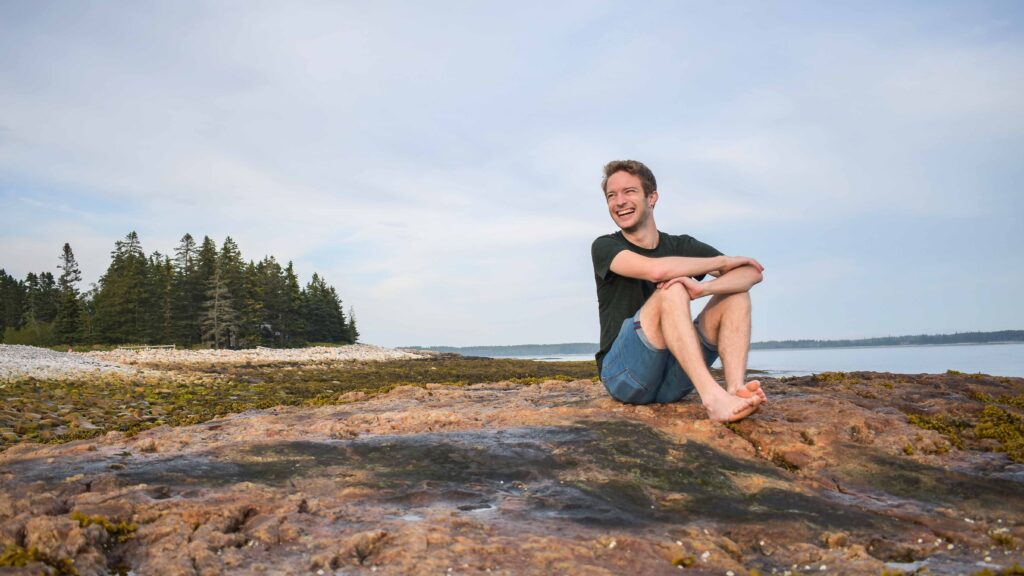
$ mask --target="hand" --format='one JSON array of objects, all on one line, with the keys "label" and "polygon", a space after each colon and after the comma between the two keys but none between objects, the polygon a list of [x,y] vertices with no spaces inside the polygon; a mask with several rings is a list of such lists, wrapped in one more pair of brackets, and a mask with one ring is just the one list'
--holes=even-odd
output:
[{"label": "hand", "polygon": [[691,300],[695,300],[707,295],[704,284],[688,276],[682,276],[662,282],[656,286],[660,289],[664,289],[674,284],[681,284],[686,290]]},{"label": "hand", "polygon": [[749,265],[755,268],[760,272],[764,272],[764,266],[753,258],[741,256],[724,256],[725,263],[718,271],[720,275],[728,272],[736,268]]}]

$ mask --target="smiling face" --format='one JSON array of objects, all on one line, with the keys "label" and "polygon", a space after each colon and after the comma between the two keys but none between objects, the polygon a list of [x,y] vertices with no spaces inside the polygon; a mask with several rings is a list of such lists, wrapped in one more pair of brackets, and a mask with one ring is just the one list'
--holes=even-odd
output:
[{"label": "smiling face", "polygon": [[615,223],[625,232],[629,233],[639,231],[652,217],[652,212],[657,199],[657,190],[645,196],[641,181],[638,177],[621,170],[611,175],[607,181],[605,194],[609,213]]}]

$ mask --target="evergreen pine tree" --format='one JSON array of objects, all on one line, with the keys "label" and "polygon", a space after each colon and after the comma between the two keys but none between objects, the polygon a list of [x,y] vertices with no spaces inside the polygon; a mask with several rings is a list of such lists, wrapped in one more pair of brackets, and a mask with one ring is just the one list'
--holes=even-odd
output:
[{"label": "evergreen pine tree", "polygon": [[25,285],[26,289],[26,303],[24,311],[24,318],[25,322],[51,323],[56,317],[60,301],[60,291],[51,272],[43,272],[37,275],[31,272],[26,275]]},{"label": "evergreen pine tree", "polygon": [[286,287],[282,268],[273,256],[267,256],[258,263],[256,269],[260,287],[262,316],[261,327],[261,341],[278,346],[282,345],[285,332],[285,321],[287,314]]},{"label": "evergreen pine tree", "polygon": [[93,326],[101,341],[111,343],[148,342],[148,331],[147,322],[151,315],[149,309],[149,296],[146,291],[147,285],[147,260],[143,252],[137,233],[133,231],[124,240],[116,242],[112,257],[112,261],[106,273],[101,277],[98,291],[95,297],[96,310]]},{"label": "evergreen pine tree", "polygon": [[97,284],[92,284],[90,289],[82,293],[80,301],[81,303],[81,310],[79,336],[79,342],[92,344],[99,343],[103,341],[95,327],[95,296],[98,291]]},{"label": "evergreen pine tree", "polygon": [[347,341],[347,332],[346,323],[340,300],[334,288],[328,285],[318,274],[314,273],[312,279],[303,291],[303,316],[306,340],[310,342],[331,342],[338,343]]},{"label": "evergreen pine tree", "polygon": [[63,343],[71,343],[79,341],[81,334],[81,304],[79,290],[77,285],[81,280],[81,273],[77,262],[69,243],[65,243],[62,250],[59,268],[62,272],[59,278],[58,285],[60,293],[60,301],[54,328],[54,336],[57,341]]},{"label": "evergreen pine tree", "polygon": [[26,290],[23,282],[6,273],[4,269],[0,269],[0,342],[5,341],[3,336],[7,329],[16,330],[23,326],[25,311]]},{"label": "evergreen pine tree", "polygon": [[251,260],[245,267],[243,273],[243,284],[241,300],[236,301],[239,314],[239,346],[246,347],[254,347],[263,344],[261,326],[263,322],[263,295],[261,278],[256,265]]},{"label": "evergreen pine tree", "polygon": [[173,339],[176,343],[188,346],[199,342],[199,332],[196,328],[202,311],[196,304],[201,300],[206,288],[199,280],[197,269],[198,248],[191,234],[185,233],[175,251],[172,290]]},{"label": "evergreen pine tree", "polygon": [[226,280],[218,263],[214,267],[214,274],[209,284],[203,322],[203,341],[209,344],[216,349],[223,347],[231,347],[234,343],[237,332],[237,316],[232,303]]},{"label": "evergreen pine tree", "polygon": [[301,290],[297,276],[294,270],[293,264],[290,260],[284,272],[285,296],[285,307],[284,326],[285,342],[286,346],[298,346],[305,343],[305,328],[302,316],[302,297]]},{"label": "evergreen pine tree", "polygon": [[192,304],[195,311],[192,330],[196,337],[203,341],[202,337],[204,330],[203,325],[205,321],[207,294],[211,282],[214,276],[217,263],[217,249],[214,241],[208,236],[204,236],[196,255],[195,283],[194,287],[195,291],[192,295],[193,300]]},{"label": "evergreen pine tree", "polygon": [[151,342],[163,344],[173,342],[175,338],[174,305],[175,301],[174,292],[174,267],[170,258],[157,251],[150,255],[147,265],[147,289],[150,298],[149,315],[148,325],[149,325],[148,337]]},{"label": "evergreen pine tree", "polygon": [[357,328],[355,312],[353,307],[350,307],[348,325],[347,324],[348,342],[353,344],[357,343],[360,335]]}]

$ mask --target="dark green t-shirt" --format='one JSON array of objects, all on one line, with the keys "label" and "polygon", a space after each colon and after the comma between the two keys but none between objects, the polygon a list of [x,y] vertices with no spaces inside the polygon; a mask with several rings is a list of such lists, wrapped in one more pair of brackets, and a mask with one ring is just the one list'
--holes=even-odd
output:
[{"label": "dark green t-shirt", "polygon": [[[636,313],[656,289],[656,285],[649,281],[620,276],[610,270],[612,259],[623,250],[629,250],[647,257],[681,256],[686,257],[714,257],[722,254],[718,250],[687,235],[674,236],[660,231],[658,246],[653,249],[646,249],[635,245],[626,240],[621,231],[599,237],[592,243],[592,255],[598,299],[601,331],[600,349],[596,356],[599,374],[603,359],[621,329],[622,322]],[[704,279],[702,274],[697,280]]]}]

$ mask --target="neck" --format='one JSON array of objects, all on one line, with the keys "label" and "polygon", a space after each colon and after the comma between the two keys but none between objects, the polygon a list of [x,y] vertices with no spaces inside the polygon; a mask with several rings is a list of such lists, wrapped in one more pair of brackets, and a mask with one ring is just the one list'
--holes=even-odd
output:
[{"label": "neck", "polygon": [[655,224],[653,218],[648,218],[637,227],[629,229],[622,229],[623,236],[631,243],[637,246],[648,249],[653,249],[657,247],[660,236]]}]

